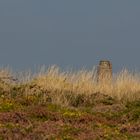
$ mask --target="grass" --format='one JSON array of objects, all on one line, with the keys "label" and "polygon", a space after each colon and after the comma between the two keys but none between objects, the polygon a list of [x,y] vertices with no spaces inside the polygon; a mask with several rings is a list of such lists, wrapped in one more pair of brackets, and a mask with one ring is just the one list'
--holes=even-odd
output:
[{"label": "grass", "polygon": [[[15,91],[12,92],[13,96],[16,92],[16,90],[21,90],[21,92],[24,92],[24,95],[29,96],[40,96],[42,100],[41,102],[45,101],[43,102],[49,101],[63,105],[68,105],[73,104],[76,106],[88,98],[92,96],[92,94],[99,93],[110,96],[111,97],[123,102],[130,101],[134,101],[140,98],[140,75],[136,73],[134,74],[126,70],[122,70],[120,73],[114,74],[113,78],[113,82],[109,83],[103,83],[99,84],[97,83],[97,79],[96,70],[94,69],[90,71],[85,70],[81,70],[77,72],[66,71],[66,72],[61,71],[58,67],[54,66],[51,67],[47,69],[43,68],[41,68],[41,69],[38,73],[33,75],[34,74],[28,73],[30,74],[24,76],[24,78],[20,75],[18,79],[19,79],[19,81],[14,88]],[[5,90],[9,90],[9,85],[8,88],[6,84],[1,86],[3,93]]]},{"label": "grass", "polygon": [[70,71],[61,71],[57,66],[53,66],[47,69],[43,67],[35,75],[29,72],[25,74],[13,74],[7,69],[2,69],[0,72],[0,139],[56,139],[65,140],[69,139],[72,140],[83,139],[87,140],[94,139],[103,139],[107,140],[114,139],[132,139],[137,140],[140,136],[140,75],[137,73],[132,73],[126,70],[122,70],[120,73],[114,74],[112,82],[97,83],[96,68],[90,71],[84,70],[84,69],[76,72]]}]

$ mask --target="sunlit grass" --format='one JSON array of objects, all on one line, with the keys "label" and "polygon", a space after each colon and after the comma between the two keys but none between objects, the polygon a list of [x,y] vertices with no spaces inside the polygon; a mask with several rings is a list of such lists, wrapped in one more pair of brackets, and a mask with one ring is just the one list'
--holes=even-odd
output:
[{"label": "sunlit grass", "polygon": [[[83,69],[75,72],[73,71],[64,71],[60,70],[60,68],[56,66],[52,66],[47,69],[44,67],[40,68],[39,72],[32,74],[31,72],[21,73],[17,75],[18,80],[19,81],[14,84],[14,91],[16,93],[23,94],[21,95],[28,97],[26,96],[32,97],[34,96],[39,98],[39,102],[45,102],[49,100],[50,101],[54,103],[64,105],[68,105],[75,101],[78,102],[82,102],[83,99],[88,99],[91,95],[96,93],[100,94],[104,94],[112,97],[116,99],[117,100],[124,102],[125,101],[134,101],[140,99],[140,75],[137,73],[132,73],[127,70],[123,70],[119,73],[113,74],[113,77],[112,82],[106,82],[98,83],[97,80],[97,73],[95,67],[91,70],[87,70]],[[2,77],[6,77],[7,75],[7,78],[12,77],[10,72],[9,72],[5,69],[4,69],[0,71],[1,79],[0,77],[1,82],[0,83],[1,95],[4,94],[14,94],[10,92],[12,91],[13,93],[13,83],[12,81],[7,83]],[[82,99],[83,95],[84,96],[86,97]]]},{"label": "sunlit grass", "polygon": [[94,69],[90,71],[86,70],[82,70],[75,72],[62,72],[58,67],[54,66],[53,66],[48,69],[49,70],[44,71],[44,73],[40,73],[36,76],[37,77],[31,81],[37,84],[43,91],[53,92],[51,93],[55,92],[54,97],[55,101],[56,99],[55,95],[57,96],[57,100],[61,100],[62,96],[68,93],[74,94],[75,97],[79,94],[83,94],[87,96],[92,94],[95,93],[100,93],[108,95],[112,97],[114,97],[119,100],[127,100],[131,101],[132,100],[136,100],[140,98],[140,75],[137,73],[132,73],[127,70],[123,70],[120,72],[116,74],[114,74],[112,82],[97,83],[97,78],[96,69]]}]

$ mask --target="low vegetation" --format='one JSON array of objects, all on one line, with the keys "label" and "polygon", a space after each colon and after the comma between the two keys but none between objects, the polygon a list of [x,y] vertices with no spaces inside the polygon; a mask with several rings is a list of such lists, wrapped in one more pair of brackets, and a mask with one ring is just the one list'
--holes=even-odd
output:
[{"label": "low vegetation", "polygon": [[53,66],[47,69],[46,70],[43,66],[40,71],[35,74],[28,73],[22,74],[24,73],[14,74],[7,69],[2,69],[0,72],[0,140],[10,139],[17,140],[21,139],[32,140],[30,139],[36,140],[40,139],[47,140],[96,140],[109,140],[113,139],[126,140],[140,140],[140,76],[138,73],[134,73],[124,70],[118,74],[114,74],[111,82],[97,83],[96,69],[89,71],[83,69],[77,72],[69,71],[61,71],[57,66]]}]

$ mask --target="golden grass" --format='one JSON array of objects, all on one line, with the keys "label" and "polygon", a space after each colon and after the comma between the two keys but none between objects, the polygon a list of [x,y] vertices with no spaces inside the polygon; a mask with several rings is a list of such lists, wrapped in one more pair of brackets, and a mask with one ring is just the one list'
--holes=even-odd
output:
[{"label": "golden grass", "polygon": [[133,74],[127,70],[123,70],[119,73],[113,75],[113,79],[112,82],[97,83],[96,69],[94,67],[91,71],[85,70],[81,70],[76,72],[72,72],[66,71],[67,72],[60,71],[60,70],[57,66],[53,66],[48,69],[49,70],[39,72],[35,79],[33,80],[42,90],[52,92],[57,92],[55,100],[59,98],[60,96],[60,101],[63,95],[63,94],[68,93],[75,94],[75,96],[78,94],[90,95],[94,93],[102,93],[114,97],[119,100],[128,100],[130,101],[135,100],[140,98],[140,75],[137,73]]},{"label": "golden grass", "polygon": [[[38,93],[41,91],[44,96],[45,99],[48,92],[52,97],[53,102],[64,104],[68,104],[66,100],[65,101],[66,95],[66,94],[73,95],[71,96],[75,97],[79,95],[83,95],[88,96],[95,93],[100,93],[108,95],[112,97],[114,97],[119,100],[126,101],[133,101],[139,99],[140,99],[140,75],[137,73],[132,73],[127,70],[122,70],[122,71],[118,73],[113,75],[113,79],[112,82],[97,83],[97,79],[96,70],[95,68],[89,71],[84,69],[76,72],[70,71],[62,71],[56,66],[52,66],[47,69],[44,67],[41,68],[39,72],[34,75],[31,74],[31,72],[26,73],[26,75],[19,76],[19,78],[23,78],[21,83],[19,84],[34,85],[36,89],[30,89],[27,85],[26,95],[33,95]],[[70,100],[72,99],[69,96]]]}]

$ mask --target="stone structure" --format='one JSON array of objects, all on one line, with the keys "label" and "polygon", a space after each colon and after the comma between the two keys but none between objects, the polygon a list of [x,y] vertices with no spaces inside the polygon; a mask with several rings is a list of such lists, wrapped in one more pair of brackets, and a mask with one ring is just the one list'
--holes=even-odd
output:
[{"label": "stone structure", "polygon": [[101,60],[98,67],[97,72],[97,81],[100,82],[110,82],[112,79],[112,65],[110,61],[106,60]]}]

